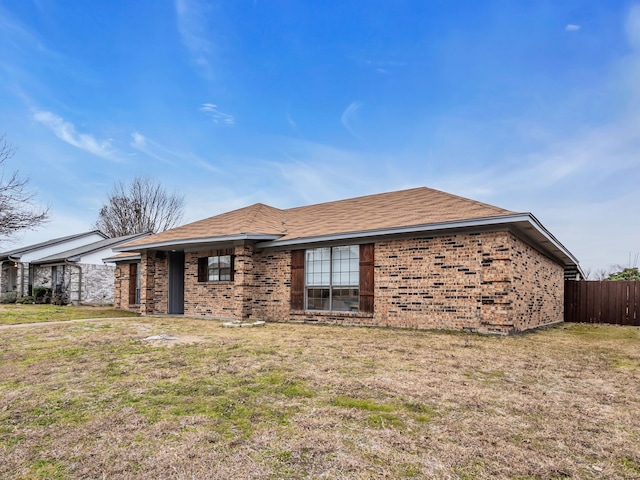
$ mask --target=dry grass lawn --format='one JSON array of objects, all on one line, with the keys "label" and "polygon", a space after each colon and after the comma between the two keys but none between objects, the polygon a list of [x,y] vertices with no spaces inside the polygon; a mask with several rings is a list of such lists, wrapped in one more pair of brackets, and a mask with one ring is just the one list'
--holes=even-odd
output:
[{"label": "dry grass lawn", "polygon": [[60,306],[48,304],[40,305],[16,304],[0,304],[0,325],[32,323],[72,320],[79,319],[103,318],[139,316],[135,313],[108,307],[84,306]]},{"label": "dry grass lawn", "polygon": [[[214,321],[160,318],[127,318],[122,320],[29,327],[1,331],[0,341],[0,479],[115,478],[243,479],[354,478],[495,478],[538,479],[561,478],[640,478],[640,328],[568,325],[508,338],[422,331],[274,324],[261,328],[226,329]],[[150,342],[140,340],[154,334],[170,334],[180,339]]]}]

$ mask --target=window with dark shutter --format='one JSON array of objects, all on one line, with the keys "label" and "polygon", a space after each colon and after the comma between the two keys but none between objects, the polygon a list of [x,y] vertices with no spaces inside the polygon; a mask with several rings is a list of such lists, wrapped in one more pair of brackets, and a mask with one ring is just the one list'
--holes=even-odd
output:
[{"label": "window with dark shutter", "polygon": [[374,244],[362,244],[360,247],[360,259],[359,263],[360,269],[359,275],[360,277],[360,299],[359,304],[361,312],[369,313],[373,313],[374,309]]},{"label": "window with dark shutter", "polygon": [[295,250],[291,252],[291,310],[304,310],[305,275],[305,250]]},{"label": "window with dark shutter", "polygon": [[232,253],[233,249],[215,250],[213,256],[198,258],[198,282],[225,282],[234,281],[234,271],[235,257]]}]

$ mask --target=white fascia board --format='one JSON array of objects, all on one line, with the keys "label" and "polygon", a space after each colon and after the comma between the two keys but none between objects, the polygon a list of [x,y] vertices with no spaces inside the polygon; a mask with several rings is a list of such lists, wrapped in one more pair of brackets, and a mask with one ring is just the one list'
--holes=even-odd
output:
[{"label": "white fascia board", "polygon": [[248,240],[265,241],[271,241],[281,237],[281,235],[267,234],[237,234],[239,235],[199,238],[194,238],[174,240],[170,240],[133,246],[129,246],[125,245],[113,248],[114,252],[139,251],[153,249],[176,247],[181,247],[202,244],[228,242]]}]

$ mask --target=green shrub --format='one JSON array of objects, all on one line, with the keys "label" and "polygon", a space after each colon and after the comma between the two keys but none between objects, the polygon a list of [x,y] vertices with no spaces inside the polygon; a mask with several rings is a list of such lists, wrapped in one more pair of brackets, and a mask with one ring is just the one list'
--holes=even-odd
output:
[{"label": "green shrub", "polygon": [[68,295],[64,288],[60,285],[57,285],[50,298],[50,302],[55,305],[68,305],[69,301]]},{"label": "green shrub", "polygon": [[6,304],[15,303],[16,303],[17,297],[17,292],[5,292],[0,294],[0,303]]},{"label": "green shrub", "polygon": [[42,304],[47,304],[51,302],[51,296],[52,292],[51,288],[43,287],[33,287],[33,299],[35,303]]},{"label": "green shrub", "polygon": [[17,299],[16,303],[27,304],[34,304],[35,302],[35,300],[33,296],[25,296],[18,299]]}]

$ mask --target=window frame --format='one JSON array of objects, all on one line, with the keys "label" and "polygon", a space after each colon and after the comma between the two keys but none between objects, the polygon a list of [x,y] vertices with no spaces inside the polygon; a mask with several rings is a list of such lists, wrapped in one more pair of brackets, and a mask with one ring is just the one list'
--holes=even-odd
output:
[{"label": "window frame", "polygon": [[[335,312],[346,312],[357,313],[361,312],[360,301],[360,245],[339,245],[330,247],[321,247],[304,250],[304,309],[308,311]],[[349,308],[336,308],[337,302],[343,302]],[[342,296],[336,294],[340,291],[349,293]],[[327,302],[327,308],[316,306]],[[312,306],[310,300],[314,300],[316,305]],[[347,277],[346,283],[342,278]]]},{"label": "window frame", "polygon": [[[360,251],[360,257],[359,268],[360,272],[359,291],[360,302],[359,307],[359,315],[373,315],[375,308],[375,243],[364,243],[359,245]],[[290,252],[290,266],[291,270],[290,283],[290,309],[295,312],[305,311],[305,249],[295,249]],[[322,312],[317,309],[312,312]]]},{"label": "window frame", "polygon": [[[64,288],[66,270],[66,265],[53,265],[51,268],[51,278],[52,290],[59,286],[62,288]],[[63,267],[60,269],[57,267]]]},{"label": "window frame", "polygon": [[[198,283],[228,283],[234,281],[235,259],[232,249],[213,251],[210,255],[198,258]],[[228,267],[222,267],[221,259],[227,257],[228,257]],[[213,279],[215,270],[218,272],[218,279]],[[225,278],[220,278],[223,274]]]}]

